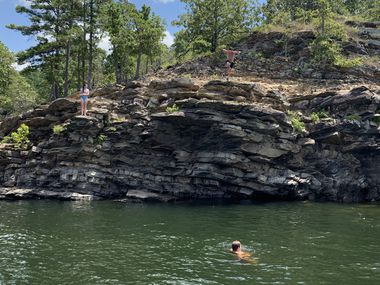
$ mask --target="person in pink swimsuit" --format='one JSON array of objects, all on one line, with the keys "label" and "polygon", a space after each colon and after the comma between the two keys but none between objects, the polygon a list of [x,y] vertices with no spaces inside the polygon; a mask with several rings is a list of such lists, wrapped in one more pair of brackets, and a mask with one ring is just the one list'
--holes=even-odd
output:
[{"label": "person in pink swimsuit", "polygon": [[234,66],[235,66],[235,55],[237,55],[241,53],[240,51],[229,50],[223,49],[223,52],[226,54],[227,58],[226,63],[225,61],[225,66],[227,70],[226,71],[227,81],[228,79],[228,77],[232,74]]}]

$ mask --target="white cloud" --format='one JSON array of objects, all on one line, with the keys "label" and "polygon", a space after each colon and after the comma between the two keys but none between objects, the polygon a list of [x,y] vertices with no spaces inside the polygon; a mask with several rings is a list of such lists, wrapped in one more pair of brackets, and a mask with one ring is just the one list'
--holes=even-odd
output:
[{"label": "white cloud", "polygon": [[44,38],[50,43],[55,41],[55,38],[51,35],[46,33],[40,32],[35,36],[37,37]]},{"label": "white cloud", "polygon": [[16,4],[28,7],[30,7],[30,0],[19,0],[17,1],[18,3]]},{"label": "white cloud", "polygon": [[12,64],[13,68],[14,68],[18,71],[20,72],[21,71],[30,66],[31,64],[27,62],[27,63],[21,65],[17,63]]},{"label": "white cloud", "polygon": [[173,36],[169,31],[165,31],[165,36],[163,40],[162,39],[162,43],[163,43],[169,47],[173,45],[174,41],[174,37]]},{"label": "white cloud", "polygon": [[173,2],[175,2],[175,0],[156,0],[154,1],[159,2],[165,4]]},{"label": "white cloud", "polygon": [[108,34],[105,34],[100,40],[99,45],[98,43],[99,48],[100,48],[106,51],[106,52],[108,56],[111,52],[111,45],[110,38]]}]

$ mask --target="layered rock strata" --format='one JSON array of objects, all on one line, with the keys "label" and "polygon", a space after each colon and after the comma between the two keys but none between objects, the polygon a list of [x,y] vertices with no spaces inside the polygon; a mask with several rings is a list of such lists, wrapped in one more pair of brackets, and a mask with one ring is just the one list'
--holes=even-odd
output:
[{"label": "layered rock strata", "polygon": [[[133,82],[126,86],[115,86],[96,91],[90,101],[90,117],[78,116],[79,102],[74,99],[60,99],[22,115],[4,120],[0,126],[1,137],[7,135],[23,123],[30,127],[30,147],[26,150],[17,150],[11,145],[3,145],[0,151],[0,198],[10,199],[29,198],[82,199],[104,198],[156,200],[202,199],[303,200],[307,199],[352,202],[380,200],[380,131],[378,123],[380,104],[380,94],[363,86],[342,94],[333,91],[307,96],[289,96],[260,84],[214,81],[193,83],[190,79],[181,78],[172,80],[154,80],[149,83]],[[296,133],[288,113],[290,109],[299,113],[300,120],[307,124],[304,133]],[[322,110],[329,115],[318,122],[311,120],[310,114]],[[61,132],[53,133],[52,128],[61,124]],[[179,108],[166,109],[174,104]]]}]

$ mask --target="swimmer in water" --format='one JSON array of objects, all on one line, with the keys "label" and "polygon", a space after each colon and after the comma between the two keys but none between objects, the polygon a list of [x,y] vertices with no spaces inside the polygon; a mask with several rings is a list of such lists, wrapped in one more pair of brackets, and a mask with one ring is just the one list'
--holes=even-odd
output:
[{"label": "swimmer in water", "polygon": [[256,264],[257,261],[251,257],[251,254],[247,252],[242,251],[241,248],[241,242],[236,240],[232,242],[232,246],[231,251],[232,252],[237,255],[237,256],[241,261],[248,262],[254,264]]}]

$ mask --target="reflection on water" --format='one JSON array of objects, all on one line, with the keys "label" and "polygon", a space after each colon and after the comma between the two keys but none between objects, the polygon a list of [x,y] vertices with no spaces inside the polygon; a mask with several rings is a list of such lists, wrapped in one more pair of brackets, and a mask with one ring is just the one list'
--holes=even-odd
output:
[{"label": "reflection on water", "polygon": [[[0,284],[201,284],[338,284],[380,284],[380,218],[380,205],[347,205],[300,203],[277,203],[249,205],[130,205],[108,202],[74,203],[43,201],[23,201],[19,202],[0,202]],[[243,245],[243,250],[249,252],[257,262],[253,264],[243,262],[229,251],[231,240],[239,239]]]}]

